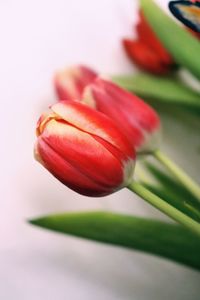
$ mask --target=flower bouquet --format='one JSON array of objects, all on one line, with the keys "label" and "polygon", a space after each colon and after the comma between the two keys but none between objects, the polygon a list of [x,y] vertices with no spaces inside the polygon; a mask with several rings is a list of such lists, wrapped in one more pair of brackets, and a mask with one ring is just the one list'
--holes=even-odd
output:
[{"label": "flower bouquet", "polygon": [[[54,104],[49,107],[40,117],[37,124],[37,139],[34,151],[36,160],[40,162],[51,174],[67,187],[80,194],[92,197],[101,197],[114,193],[125,187],[169,217],[175,222],[166,222],[134,216],[105,211],[65,213],[45,216],[30,220],[31,224],[59,232],[114,245],[139,250],[164,257],[196,269],[200,269],[200,188],[199,183],[192,179],[182,167],[178,165],[160,149],[162,144],[162,122],[156,108],[157,104],[166,107],[171,111],[175,105],[198,118],[200,111],[200,93],[191,87],[181,76],[181,69],[186,69],[196,80],[200,80],[200,69],[199,56],[200,50],[199,33],[194,31],[194,27],[182,26],[166,14],[151,0],[140,0],[139,22],[136,27],[137,37],[133,39],[123,39],[122,44],[128,56],[142,71],[132,75],[119,75],[104,77],[93,69],[83,65],[79,65],[61,70],[55,74],[53,82],[57,98]],[[199,8],[198,1],[172,1],[184,8],[185,2],[189,2],[190,16],[194,17],[194,9]],[[151,177],[155,178],[160,185],[153,184]]]}]

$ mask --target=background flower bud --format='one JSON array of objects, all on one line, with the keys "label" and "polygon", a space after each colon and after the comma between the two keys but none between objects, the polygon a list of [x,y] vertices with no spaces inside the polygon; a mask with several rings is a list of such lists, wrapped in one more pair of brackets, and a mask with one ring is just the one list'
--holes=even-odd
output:
[{"label": "background flower bud", "polygon": [[174,66],[174,62],[172,57],[164,47],[154,32],[144,16],[143,12],[140,9],[139,14],[139,21],[136,27],[137,39],[123,39],[123,45],[125,50],[130,59],[141,68],[147,71],[157,74],[164,74],[170,71]]},{"label": "background flower bud", "polygon": [[95,79],[97,75],[96,72],[85,66],[79,65],[69,68],[68,68],[61,70],[55,74],[54,81],[54,85],[58,100],[79,100],[81,99],[84,88],[89,84]]},{"label": "background flower bud", "polygon": [[160,119],[156,112],[146,103],[138,97],[130,93],[111,82],[100,78],[98,78],[84,90],[83,102],[103,113],[110,117],[120,127],[123,132],[131,142],[134,148],[139,152],[150,152],[154,150],[158,147],[159,143]]},{"label": "background flower bud", "polygon": [[[167,49],[147,20],[142,10],[140,8],[139,13],[139,21],[135,27],[136,31],[136,38],[127,38],[123,39],[122,43],[126,53],[132,62],[142,69],[149,72],[156,74],[163,75],[178,68],[177,60],[173,54],[173,51],[169,52],[169,49]],[[200,33],[186,27],[185,30],[186,30],[199,40],[200,38]],[[179,1],[173,1],[175,2],[169,6],[179,5]],[[184,8],[184,2],[191,4],[190,1],[182,1],[183,3],[181,4]],[[168,30],[165,24],[166,33]],[[190,16],[192,22],[192,12]],[[179,44],[183,45],[183,42]]]},{"label": "background flower bud", "polygon": [[169,65],[162,61],[157,53],[156,53],[147,45],[141,41],[140,40],[136,40],[124,39],[123,44],[127,54],[132,61],[139,67],[144,70],[155,74],[165,74],[170,71]]},{"label": "background flower bud", "polygon": [[135,163],[135,152],[128,140],[114,123],[104,115],[81,103],[76,101],[62,101],[52,106],[50,110],[39,119],[37,127],[37,133],[38,137],[35,149],[35,157],[41,163],[58,179],[67,186],[77,192],[89,196],[102,196],[110,194],[123,187],[128,185],[132,177]]}]

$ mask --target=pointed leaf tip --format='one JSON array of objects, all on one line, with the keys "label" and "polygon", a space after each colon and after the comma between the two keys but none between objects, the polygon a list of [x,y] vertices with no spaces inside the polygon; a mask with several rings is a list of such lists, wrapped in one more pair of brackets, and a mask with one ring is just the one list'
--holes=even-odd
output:
[{"label": "pointed leaf tip", "polygon": [[31,224],[62,233],[109,244],[128,248],[138,250],[167,258],[200,270],[200,258],[199,254],[200,248],[200,240],[182,227],[178,225],[165,223],[160,221],[125,215],[106,212],[82,212],[80,213],[68,213],[46,216],[40,218],[28,220]]}]

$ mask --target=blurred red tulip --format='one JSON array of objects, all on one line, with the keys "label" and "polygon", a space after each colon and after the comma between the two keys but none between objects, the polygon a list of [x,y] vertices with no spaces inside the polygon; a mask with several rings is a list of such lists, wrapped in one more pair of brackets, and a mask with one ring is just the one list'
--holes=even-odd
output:
[{"label": "blurred red tulip", "polygon": [[147,71],[157,74],[164,74],[170,71],[174,66],[174,62],[171,56],[164,47],[155,34],[146,20],[142,11],[140,11],[140,18],[139,22],[136,26],[137,37],[135,40],[127,39],[123,39],[123,45],[127,54],[132,61],[141,68]]},{"label": "blurred red tulip", "polygon": [[104,196],[112,193],[128,185],[132,178],[135,162],[135,153],[132,146],[127,139],[111,119],[87,106],[77,101],[61,101],[51,107],[49,111],[42,115],[38,122],[37,129],[37,133],[38,137],[35,149],[35,157],[41,163],[59,180],[68,187],[81,194],[89,196]]},{"label": "blurred red tulip", "polygon": [[100,78],[96,78],[94,82],[86,87],[83,97],[83,102],[88,105],[105,114],[111,118],[116,123],[131,142],[134,148],[139,152],[150,152],[156,149],[159,145],[160,119],[156,112],[146,103],[138,97],[130,93],[111,82]]},{"label": "blurred red tulip", "polygon": [[85,86],[92,82],[96,77],[97,76],[96,72],[86,66],[78,65],[71,68],[67,68],[57,72],[54,78],[54,84],[55,90],[59,100],[80,100],[82,96],[83,90]]},{"label": "blurred red tulip", "polygon": [[[79,72],[80,66],[67,69],[63,72],[59,72],[58,74],[62,74],[62,90],[69,94],[69,87],[74,80],[74,76],[69,76],[69,75],[73,69],[73,73],[82,74],[81,80],[84,84],[81,89],[77,91],[78,96],[75,98],[71,97],[71,101],[76,99],[101,112],[108,116],[119,125],[129,139],[131,139],[131,143],[138,152],[150,152],[154,150],[158,147],[160,123],[159,117],[151,107],[138,97],[128,92],[109,81],[104,80],[98,77],[94,71],[82,65],[82,70],[86,70],[83,72]],[[153,57],[148,59],[149,64],[153,59]],[[84,79],[84,73],[88,76]],[[58,97],[60,100],[60,95],[58,92]],[[164,58],[164,51],[163,56]]]}]

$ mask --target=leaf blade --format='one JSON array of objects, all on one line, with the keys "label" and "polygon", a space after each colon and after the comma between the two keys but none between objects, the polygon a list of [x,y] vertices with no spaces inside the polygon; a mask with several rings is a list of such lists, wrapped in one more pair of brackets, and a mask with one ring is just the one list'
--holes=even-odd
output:
[{"label": "leaf blade", "polygon": [[47,216],[29,221],[30,223],[41,227],[62,233],[76,236],[96,241],[138,250],[167,258],[194,268],[200,269],[200,258],[199,254],[200,248],[200,240],[180,226],[175,224],[170,224],[163,222],[149,219],[106,212],[88,212],[84,213],[69,213]]}]

